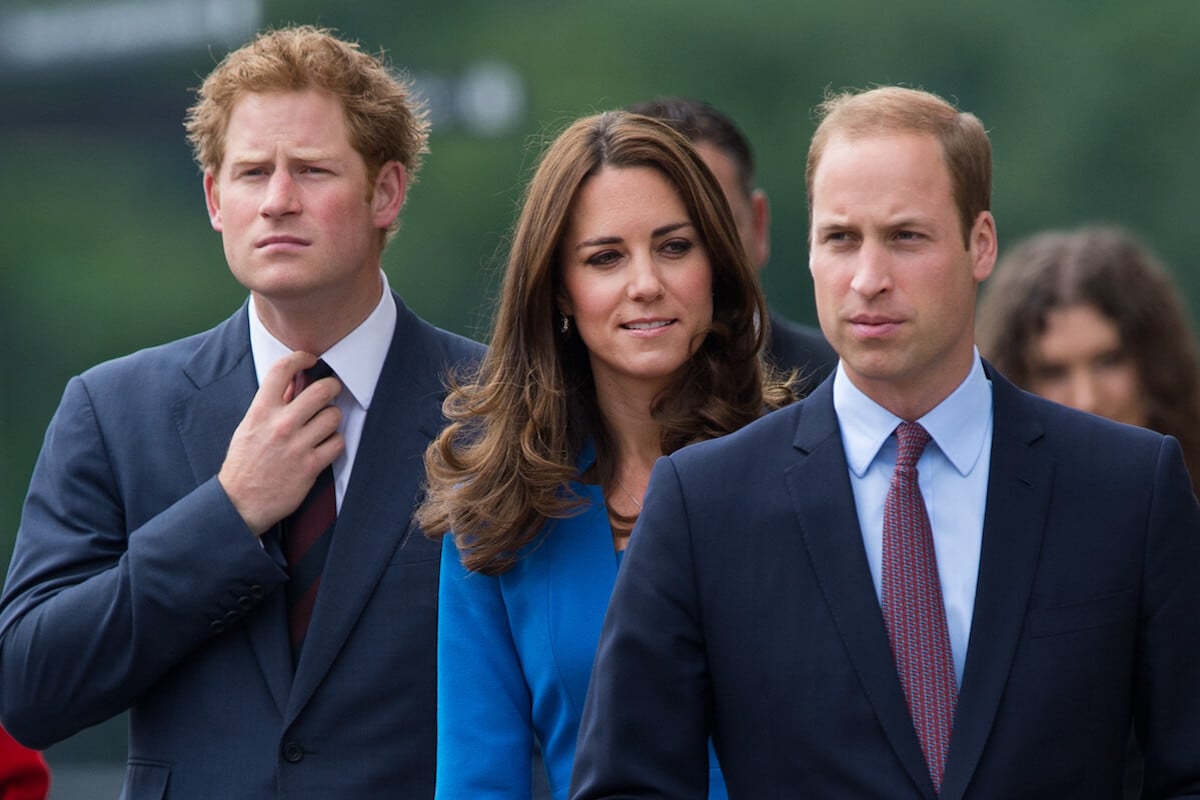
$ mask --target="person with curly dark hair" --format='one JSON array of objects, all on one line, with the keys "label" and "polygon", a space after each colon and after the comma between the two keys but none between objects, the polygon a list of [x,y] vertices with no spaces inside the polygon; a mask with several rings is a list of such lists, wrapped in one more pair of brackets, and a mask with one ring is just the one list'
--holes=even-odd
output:
[{"label": "person with curly dark hair", "polygon": [[976,320],[980,353],[1017,385],[1049,399],[1119,421],[1170,434],[1180,441],[1195,487],[1200,495],[1200,355],[1186,309],[1168,271],[1131,232],[1116,226],[1099,225],[1070,230],[1045,231],[1023,240],[1001,257],[982,295]]}]

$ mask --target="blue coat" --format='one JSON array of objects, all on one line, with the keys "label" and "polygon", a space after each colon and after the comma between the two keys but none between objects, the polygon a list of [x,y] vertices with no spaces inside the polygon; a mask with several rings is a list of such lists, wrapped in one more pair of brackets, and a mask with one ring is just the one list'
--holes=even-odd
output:
[{"label": "blue coat", "polygon": [[397,326],[365,424],[304,649],[294,669],[287,640],[283,588],[287,580],[274,538],[252,536],[215,478],[232,434],[257,390],[245,308],[211,331],[100,365],[69,382],[35,468],[0,611],[0,714],[15,737],[40,749],[129,708],[129,759],[123,798],[205,800],[429,798],[434,788],[437,546],[410,525],[425,449],[441,425],[440,404],[447,365],[479,356],[482,346],[434,328],[416,317],[397,299]]},{"label": "blue coat", "polygon": [[[439,682],[437,798],[444,800],[503,798],[513,800],[530,797],[530,760],[536,737],[542,748],[549,786],[555,800],[566,797],[575,751],[576,739],[600,630],[619,565],[601,487],[574,482],[571,488],[589,502],[580,515],[550,523],[511,569],[497,577],[465,571],[451,536],[444,539],[439,606],[438,666]],[[714,760],[710,767],[712,798],[725,798],[724,786]],[[581,473],[591,465],[594,456],[590,449],[581,457]],[[624,702],[619,689],[612,702]]]}]

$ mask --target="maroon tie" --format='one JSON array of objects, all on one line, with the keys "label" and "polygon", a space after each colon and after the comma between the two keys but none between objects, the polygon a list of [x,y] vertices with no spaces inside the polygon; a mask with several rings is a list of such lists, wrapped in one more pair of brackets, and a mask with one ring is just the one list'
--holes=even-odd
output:
[{"label": "maroon tie", "polygon": [[[282,548],[288,566],[289,580],[286,592],[288,610],[290,642],[294,656],[298,656],[310,622],[325,562],[336,521],[336,494],[332,466],[328,466],[320,474],[302,503],[282,524]],[[295,391],[297,395],[310,383],[333,374],[323,360],[296,376]]]},{"label": "maroon tie", "polygon": [[896,464],[885,501],[882,544],[882,608],[900,681],[935,790],[940,790],[952,728],[957,692],[952,656],[930,524],[918,482],[916,463],[931,437],[920,424],[904,422],[896,430],[898,445]]}]

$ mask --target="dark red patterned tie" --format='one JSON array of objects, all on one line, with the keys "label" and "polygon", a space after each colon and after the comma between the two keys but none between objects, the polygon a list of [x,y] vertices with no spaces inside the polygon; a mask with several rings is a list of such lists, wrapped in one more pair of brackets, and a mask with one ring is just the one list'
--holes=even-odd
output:
[{"label": "dark red patterned tie", "polygon": [[[336,522],[336,495],[332,465],[322,471],[302,503],[282,524],[282,548],[288,566],[289,580],[286,591],[290,641],[294,657],[298,657],[310,622],[326,558]],[[297,395],[310,383],[333,374],[323,360],[296,376],[295,391]]]},{"label": "dark red patterned tie", "polygon": [[904,422],[896,430],[898,445],[896,464],[885,502],[882,544],[882,608],[899,677],[935,789],[940,791],[957,698],[956,680],[930,524],[918,482],[916,463],[931,437],[920,424]]}]

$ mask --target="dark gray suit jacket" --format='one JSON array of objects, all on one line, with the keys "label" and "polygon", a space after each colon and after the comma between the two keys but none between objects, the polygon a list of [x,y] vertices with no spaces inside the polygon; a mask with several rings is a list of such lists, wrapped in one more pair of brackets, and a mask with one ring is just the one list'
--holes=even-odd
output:
[{"label": "dark gray suit jacket", "polygon": [[71,380],[47,433],[34,473],[0,610],[0,715],[11,732],[26,743],[41,748],[129,708],[129,760],[123,798],[157,798],[432,798],[435,760],[436,601],[440,548],[409,525],[423,472],[422,453],[440,426],[446,368],[480,355],[482,346],[425,324],[397,299],[396,332],[368,414],[304,648],[294,670],[286,636],[282,562],[274,537],[253,538],[215,478],[231,437],[257,389],[245,308],[211,331],[100,365]]}]

